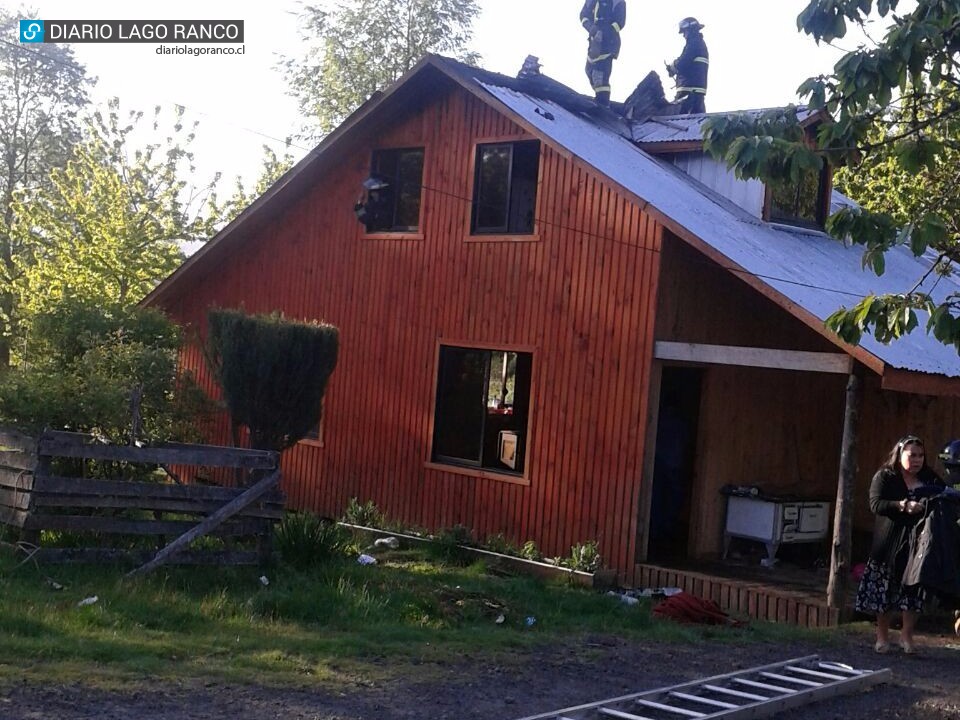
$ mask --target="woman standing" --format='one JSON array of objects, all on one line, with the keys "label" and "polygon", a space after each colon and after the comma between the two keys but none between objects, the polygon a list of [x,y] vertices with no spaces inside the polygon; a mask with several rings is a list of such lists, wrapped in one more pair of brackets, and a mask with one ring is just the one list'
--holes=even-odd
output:
[{"label": "woman standing", "polygon": [[903,587],[901,581],[908,557],[908,532],[921,518],[924,505],[916,500],[924,495],[923,487],[934,484],[942,486],[942,481],[926,464],[923,442],[917,436],[907,435],[898,441],[885,462],[873,477],[869,493],[869,507],[875,518],[872,548],[856,597],[856,610],[877,615],[875,652],[884,653],[890,650],[889,633],[891,617],[895,611],[902,611],[902,628],[899,642],[905,654],[915,652],[913,633],[918,615],[923,609],[924,594],[919,586]]}]

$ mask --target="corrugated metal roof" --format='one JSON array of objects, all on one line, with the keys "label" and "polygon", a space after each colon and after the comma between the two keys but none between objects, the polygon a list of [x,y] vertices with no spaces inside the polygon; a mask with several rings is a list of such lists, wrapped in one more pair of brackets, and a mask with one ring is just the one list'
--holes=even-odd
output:
[{"label": "corrugated metal roof", "polygon": [[[653,117],[632,124],[632,133],[634,142],[647,143],[686,142],[698,142],[702,140],[703,134],[703,124],[709,118],[728,115],[741,114],[757,117],[772,109],[754,109],[745,111],[661,116]],[[801,106],[796,113],[801,123],[817,114]]]},{"label": "corrugated metal roof", "polygon": [[[544,135],[651,205],[741,268],[760,279],[789,300],[823,321],[841,305],[851,306],[866,294],[908,291],[929,267],[929,260],[915,258],[902,246],[887,254],[885,275],[879,277],[861,268],[861,249],[848,247],[823,233],[762,222],[671,166],[661,162],[617,134],[598,125],[587,114],[571,112],[555,102],[536,98],[514,89],[476,80],[484,89]],[[860,346],[893,368],[960,377],[960,360],[956,351],[918,330],[886,346],[867,335]],[[942,278],[933,290],[936,298],[960,290],[957,278]]]}]

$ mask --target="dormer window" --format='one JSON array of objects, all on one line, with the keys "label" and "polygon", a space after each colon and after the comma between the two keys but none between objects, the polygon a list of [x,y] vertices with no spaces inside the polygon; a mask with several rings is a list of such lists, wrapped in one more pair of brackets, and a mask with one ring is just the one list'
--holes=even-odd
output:
[{"label": "dormer window", "polygon": [[764,211],[764,219],[770,222],[820,229],[824,228],[829,209],[829,200],[831,180],[830,168],[826,165],[819,171],[807,171],[802,173],[799,183],[787,181],[767,183]]}]

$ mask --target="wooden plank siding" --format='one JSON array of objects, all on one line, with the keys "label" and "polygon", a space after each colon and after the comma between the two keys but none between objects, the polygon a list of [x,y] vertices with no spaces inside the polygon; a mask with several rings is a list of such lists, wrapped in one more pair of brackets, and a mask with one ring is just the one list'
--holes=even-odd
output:
[{"label": "wooden plank siding", "polygon": [[[474,143],[485,138],[530,137],[506,117],[461,89],[453,89],[402,115],[344,153],[341,167],[318,176],[313,187],[248,238],[165,306],[171,315],[203,336],[207,308],[243,306],[247,312],[283,311],[290,317],[327,320],[341,328],[340,358],[325,399],[324,446],[302,443],[283,454],[284,490],[291,505],[339,516],[350,497],[374,501],[388,516],[407,524],[436,529],[463,523],[481,539],[498,532],[519,543],[532,538],[546,555],[567,554],[572,544],[596,539],[610,567],[633,568],[659,263],[660,227],[628,198],[570,160],[542,144],[535,236],[476,242],[468,236]],[[526,456],[526,486],[426,467],[433,423],[438,339],[481,345],[533,347],[533,373]],[[366,238],[352,211],[375,148],[425,147],[420,239]],[[213,382],[195,344],[184,348],[181,361],[209,388]],[[227,425],[221,420],[211,428],[219,441],[226,440]]]}]

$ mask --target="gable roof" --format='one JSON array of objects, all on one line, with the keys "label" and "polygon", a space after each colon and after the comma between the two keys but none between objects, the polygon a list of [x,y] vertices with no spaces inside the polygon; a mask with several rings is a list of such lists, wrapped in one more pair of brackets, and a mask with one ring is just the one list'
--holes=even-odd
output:
[{"label": "gable roof", "polygon": [[[638,128],[658,121],[631,123],[606,110],[599,110],[591,100],[542,75],[532,80],[517,80],[438,56],[428,56],[381,96],[372,98],[261,197],[151,293],[143,303],[156,303],[169,296],[183,279],[199,271],[268,216],[309,183],[350,136],[394,104],[435,91],[438,73],[500,110],[555,149],[610,180],[677,235],[881,375],[886,368],[960,378],[960,359],[955,351],[919,330],[886,346],[865,335],[859,347],[848,346],[823,327],[824,320],[841,305],[852,305],[867,293],[904,292],[928,270],[929,263],[899,246],[887,254],[885,274],[879,278],[861,269],[861,253],[820,232],[771,224],[756,218],[676,168],[648,154],[632,141]],[[684,123],[683,137],[699,130],[704,116],[676,116],[669,123]],[[960,290],[956,278],[942,278],[933,293],[937,298]]]}]

